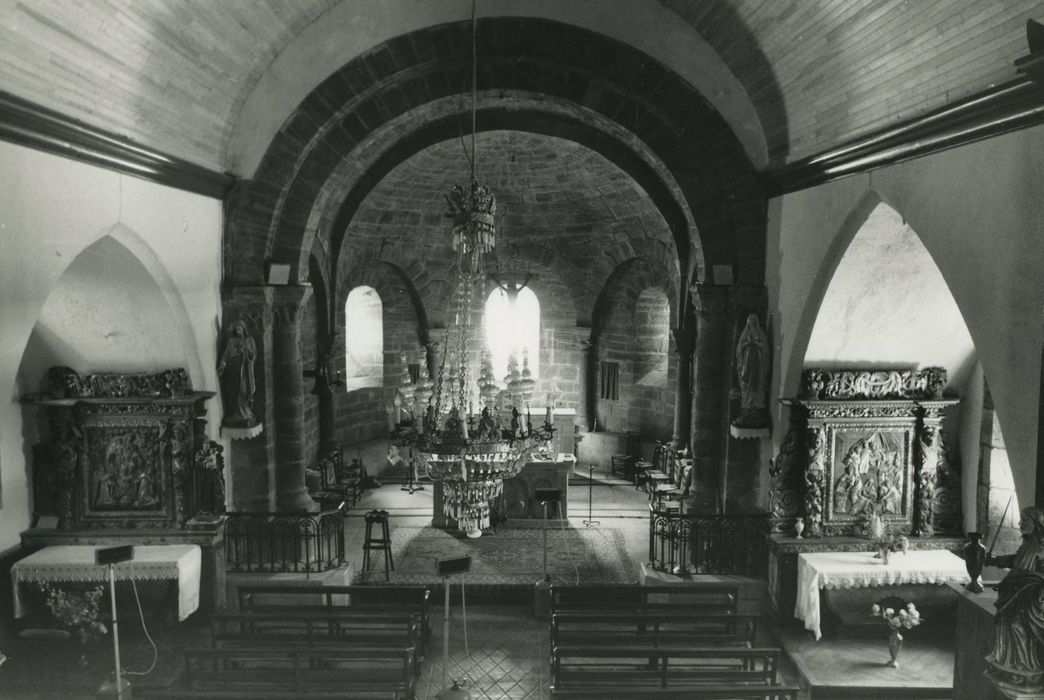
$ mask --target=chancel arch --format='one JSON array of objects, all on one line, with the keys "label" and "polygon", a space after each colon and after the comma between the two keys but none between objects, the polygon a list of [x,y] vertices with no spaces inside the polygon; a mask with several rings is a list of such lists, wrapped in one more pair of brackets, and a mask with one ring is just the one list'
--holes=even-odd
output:
[{"label": "chancel arch", "polygon": [[[453,73],[439,76],[435,87],[435,76],[403,71],[381,83],[382,94],[360,101],[359,67],[372,58],[360,57],[317,89],[279,133],[255,177],[269,194],[275,186],[283,195],[257,199],[233,229],[241,261],[230,272],[235,280],[252,278],[251,259],[261,260],[265,248],[290,259],[299,254],[308,212],[302,205],[317,200],[330,174],[376,127],[420,104],[437,100],[462,83],[465,70],[458,57],[439,63],[439,70]],[[646,58],[628,53],[626,48],[614,46],[605,50],[623,51],[648,78],[639,90],[662,86],[656,97],[629,93],[631,88],[598,82],[609,102],[584,103],[584,107],[624,128],[648,145],[674,175],[699,227],[707,256],[717,262],[736,266],[737,281],[760,284],[762,274],[763,230],[754,224],[749,212],[763,206],[763,195],[755,183],[748,162],[723,121],[688,86],[668,86],[675,78]],[[480,45],[491,53],[480,52],[479,88],[483,90],[531,91],[568,102],[577,100],[578,94],[562,91],[563,81],[542,68],[538,56],[528,57],[525,52],[544,50],[527,44],[498,46],[516,31],[514,20],[498,19],[480,23]],[[562,70],[577,71],[577,80],[588,82],[591,76],[579,66],[566,67],[570,55],[556,56]],[[678,129],[676,125],[692,119],[694,114],[703,114],[703,131]],[[348,106],[332,114],[328,104],[342,102]],[[576,41],[597,42],[602,40],[580,33]],[[530,60],[536,61],[532,72],[522,67]],[[499,51],[510,53],[510,60],[500,61]],[[580,30],[561,27],[564,36]],[[678,246],[687,257],[689,248]],[[285,161],[292,154],[293,167]]]}]

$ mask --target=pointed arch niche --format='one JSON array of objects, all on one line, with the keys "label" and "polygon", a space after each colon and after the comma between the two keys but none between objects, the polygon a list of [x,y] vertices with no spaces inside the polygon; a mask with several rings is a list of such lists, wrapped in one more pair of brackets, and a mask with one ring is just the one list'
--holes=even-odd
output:
[{"label": "pointed arch niche", "polygon": [[73,261],[58,280],[41,310],[27,344],[19,371],[20,385],[29,391],[35,391],[51,366],[68,366],[81,373],[153,371],[164,368],[189,367],[189,362],[179,330],[182,326],[155,278],[133,252],[108,234],[82,251]]},{"label": "pointed arch niche", "polygon": [[[976,511],[979,529],[995,526],[1014,487],[1003,449],[993,451],[992,467],[980,475],[980,459],[989,456],[990,445],[1004,445],[996,420],[983,412],[985,381],[968,328],[943,276],[917,234],[892,207],[878,203],[855,234],[833,273],[815,320],[803,361],[804,368],[855,369],[893,368],[914,369],[937,366],[947,369],[948,381],[943,393],[963,399],[955,424],[958,440],[949,447],[958,449],[961,472],[962,507],[966,529],[976,529]],[[984,418],[991,418],[990,436],[983,433]],[[1019,513],[1017,502],[1009,512]],[[997,514],[991,518],[984,509]]]}]

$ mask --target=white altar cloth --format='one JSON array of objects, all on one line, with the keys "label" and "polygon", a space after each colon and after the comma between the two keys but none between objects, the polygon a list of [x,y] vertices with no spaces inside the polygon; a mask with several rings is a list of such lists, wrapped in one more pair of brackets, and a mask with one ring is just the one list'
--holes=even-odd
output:
[{"label": "white altar cloth", "polygon": [[797,592],[794,616],[804,621],[805,628],[814,633],[816,640],[821,638],[820,589],[839,589],[908,584],[943,584],[950,581],[966,582],[970,580],[963,559],[946,550],[928,550],[892,554],[886,565],[871,552],[840,552],[802,553],[798,555],[797,580]]},{"label": "white altar cloth", "polygon": [[[201,571],[201,548],[197,545],[134,545],[133,559],[113,565],[115,580],[176,580],[178,584],[178,619],[184,620],[199,607],[199,598]],[[24,617],[29,611],[21,593],[19,583],[28,582],[95,582],[104,583],[108,581],[108,565],[95,565],[95,550],[105,547],[82,545],[59,545],[47,547],[16,562],[11,570],[15,618]]]}]

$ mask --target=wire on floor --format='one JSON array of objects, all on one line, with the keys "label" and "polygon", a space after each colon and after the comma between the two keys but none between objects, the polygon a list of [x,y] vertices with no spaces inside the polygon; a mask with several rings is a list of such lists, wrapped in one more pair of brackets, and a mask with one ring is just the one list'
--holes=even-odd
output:
[{"label": "wire on floor", "polygon": [[152,661],[148,668],[144,671],[135,671],[125,670],[123,675],[134,676],[145,676],[152,672],[156,665],[158,660],[158,650],[156,645],[149,633],[146,625],[135,580],[131,579],[131,582],[138,611],[144,633],[151,646],[153,653]]}]

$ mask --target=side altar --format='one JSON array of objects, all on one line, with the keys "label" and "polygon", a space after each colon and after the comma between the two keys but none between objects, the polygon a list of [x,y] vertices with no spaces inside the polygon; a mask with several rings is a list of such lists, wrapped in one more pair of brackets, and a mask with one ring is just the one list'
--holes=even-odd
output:
[{"label": "side altar", "polygon": [[780,400],[790,408],[790,426],[777,457],[771,462],[769,506],[772,534],[769,545],[769,586],[772,605],[780,615],[788,619],[794,609],[799,557],[802,553],[875,551],[877,545],[868,537],[870,518],[879,519],[885,537],[905,536],[912,551],[945,550],[956,552],[963,546],[960,482],[956,459],[950,448],[958,443],[947,427],[954,424],[960,399],[942,396],[947,376],[944,369],[932,367],[921,370],[806,370],[803,397]]},{"label": "side altar", "polygon": [[185,369],[172,369],[157,373],[114,373],[82,375],[66,367],[55,367],[48,371],[46,393],[28,396],[24,400],[46,411],[47,439],[34,446],[32,467],[33,527],[20,534],[26,555],[47,547],[128,544],[145,546],[194,545],[202,550],[200,606],[206,613],[224,607],[225,566],[224,533],[225,500],[223,447],[205,436],[205,403],[215,393],[193,390]]}]

